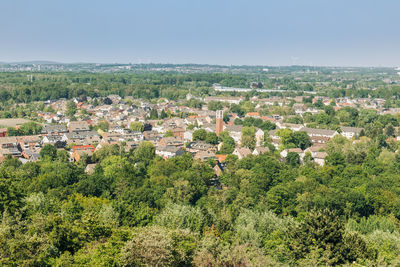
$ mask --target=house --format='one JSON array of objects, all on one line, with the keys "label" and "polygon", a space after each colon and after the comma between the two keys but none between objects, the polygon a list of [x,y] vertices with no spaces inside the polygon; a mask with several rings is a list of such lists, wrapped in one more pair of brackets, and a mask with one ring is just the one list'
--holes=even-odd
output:
[{"label": "house", "polygon": [[39,152],[28,149],[25,149],[21,154],[24,158],[30,162],[34,161],[38,161],[40,158],[40,154]]},{"label": "house", "polygon": [[204,102],[207,103],[211,102],[209,101],[226,102],[232,104],[238,104],[245,98],[241,97],[237,97],[221,96],[208,96],[204,98]]},{"label": "house", "polygon": [[353,127],[349,127],[341,126],[341,131],[342,129],[341,135],[349,139],[351,139],[356,136],[359,136],[363,128]]},{"label": "house", "polygon": [[331,138],[330,137],[322,136],[312,136],[311,135],[310,140],[313,145],[323,145],[327,143]]},{"label": "house", "polygon": [[72,144],[72,143],[84,145],[86,144],[99,143],[101,140],[97,132],[95,131],[85,131],[81,132],[77,132],[65,133],[60,141],[64,141],[68,143],[68,144]]},{"label": "house", "polygon": [[182,147],[185,145],[180,137],[164,137],[159,141],[159,145],[164,147],[169,146]]},{"label": "house", "polygon": [[143,131],[144,139],[144,140],[152,142],[154,144],[155,144],[159,143],[162,138],[158,132],[154,131],[145,131],[144,133]]},{"label": "house", "polygon": [[269,132],[269,136],[273,139],[280,139],[280,136],[277,135],[277,133],[279,129],[273,129],[275,130],[270,130]]},{"label": "house", "polygon": [[184,154],[184,150],[180,147],[174,146],[157,146],[155,151],[156,155],[158,155],[166,159],[170,158]]},{"label": "house", "polygon": [[7,135],[7,128],[0,128],[0,137],[6,137]]},{"label": "house", "polygon": [[92,156],[95,149],[92,145],[84,145],[80,146],[74,146],[73,148],[73,152],[71,157],[73,161],[78,162],[79,162],[84,155],[86,155],[90,157]]},{"label": "house", "polygon": [[338,134],[338,132],[333,130],[323,129],[317,129],[304,127],[300,129],[300,131],[304,131],[311,137],[316,137],[314,136],[321,137],[326,137],[331,138],[336,135]]},{"label": "house", "polygon": [[175,137],[177,137],[181,138],[182,141],[184,138],[184,134],[186,130],[184,128],[178,127],[174,127],[176,128],[172,128],[170,129]]},{"label": "house", "polygon": [[207,143],[203,141],[195,141],[197,142],[192,142],[188,144],[186,148],[188,152],[195,153],[199,152],[200,151],[208,151],[214,148],[212,145]]},{"label": "house", "polygon": [[223,167],[221,163],[219,162],[217,162],[213,169],[214,169],[216,175],[218,176],[222,175],[223,171]]},{"label": "house", "polygon": [[314,145],[310,147],[309,147],[304,151],[305,153],[310,152],[311,156],[314,158],[317,154],[317,153],[322,151],[324,150],[326,146],[324,145]]},{"label": "house", "polygon": [[289,148],[291,149],[286,149],[281,152],[280,154],[282,158],[286,158],[288,154],[289,153],[293,152],[299,154],[299,155],[301,159],[304,155],[304,153],[302,149],[298,148]]},{"label": "house", "polygon": [[93,145],[77,145],[72,147],[73,151],[87,150],[91,150],[93,153],[95,150],[95,149]]},{"label": "house", "polygon": [[302,114],[306,112],[307,108],[305,104],[299,103],[295,103],[292,108],[293,108],[296,114]]},{"label": "house", "polygon": [[140,144],[140,142],[132,141],[127,141],[125,145],[125,152],[129,152],[132,148],[133,150],[136,149]]},{"label": "house", "polygon": [[77,132],[81,132],[90,131],[89,124],[85,121],[71,121],[73,122],[69,122],[68,126],[68,130],[70,133]]},{"label": "house", "polygon": [[260,147],[256,147],[252,153],[252,154],[257,156],[262,154],[270,152],[270,149],[268,147],[264,147],[258,146]]},{"label": "house", "polygon": [[313,158],[314,158],[314,162],[320,165],[321,166],[323,166],[325,162],[325,158],[329,155],[325,152],[317,152]]},{"label": "house", "polygon": [[243,126],[241,125],[234,125],[230,126],[227,126],[224,130],[229,132],[230,135],[234,140],[237,144],[240,144],[241,140],[241,133]]},{"label": "house", "polygon": [[285,123],[277,122],[276,124],[279,128],[283,128],[283,129],[287,128],[293,131],[300,131],[304,126],[300,124]]},{"label": "house", "polygon": [[250,112],[246,114],[246,117],[249,117],[260,118],[260,116],[259,112]]},{"label": "house", "polygon": [[184,141],[187,142],[192,142],[193,140],[193,131],[185,131],[184,136]]},{"label": "house", "polygon": [[122,142],[123,141],[131,141],[140,142],[144,140],[144,136],[142,132],[138,131],[124,131],[121,135]]},{"label": "house", "polygon": [[4,157],[8,155],[14,156],[15,157],[19,157],[21,156],[21,152],[19,148],[18,141],[16,137],[1,137],[0,140],[0,156]]},{"label": "house", "polygon": [[42,144],[54,144],[58,141],[62,141],[62,136],[60,135],[47,135],[45,136],[44,136],[42,140]]},{"label": "house", "polygon": [[17,138],[19,144],[21,148],[21,149],[25,150],[28,149],[33,150],[37,150],[41,145],[41,141],[39,137],[40,136],[23,136]]},{"label": "house", "polygon": [[222,163],[226,160],[227,156],[228,155],[220,154],[216,154],[216,159],[217,157],[218,162]]},{"label": "house", "polygon": [[252,154],[252,153],[249,148],[245,147],[243,148],[235,148],[235,149],[232,154],[238,156],[239,159],[241,159],[248,156]]},{"label": "house", "polygon": [[210,159],[217,160],[215,153],[210,151],[200,151],[196,153],[194,157],[195,160],[199,160],[204,161]]},{"label": "house", "polygon": [[255,134],[256,142],[257,146],[261,146],[264,142],[264,131],[260,129],[258,129]]},{"label": "house", "polygon": [[61,135],[68,132],[68,130],[66,126],[62,124],[58,124],[54,125],[44,124],[42,128],[41,133],[42,136],[53,135]]}]

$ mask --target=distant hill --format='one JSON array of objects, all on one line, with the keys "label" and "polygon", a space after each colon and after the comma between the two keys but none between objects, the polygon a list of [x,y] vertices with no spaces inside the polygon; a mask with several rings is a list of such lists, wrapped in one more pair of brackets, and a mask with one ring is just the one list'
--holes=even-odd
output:
[{"label": "distant hill", "polygon": [[51,64],[64,64],[62,63],[53,61],[37,60],[35,61],[30,61],[16,62],[4,63],[7,64],[13,64],[30,65],[34,64],[38,65],[38,64],[42,65]]}]

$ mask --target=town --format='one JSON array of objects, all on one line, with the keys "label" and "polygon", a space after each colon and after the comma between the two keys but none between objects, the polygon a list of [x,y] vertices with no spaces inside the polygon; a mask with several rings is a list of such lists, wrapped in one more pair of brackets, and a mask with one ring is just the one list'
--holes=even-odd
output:
[{"label": "town", "polygon": [[[289,159],[299,163],[310,159],[319,165],[323,165],[327,156],[326,149],[327,143],[338,134],[356,143],[366,136],[366,129],[350,126],[351,122],[345,119],[351,114],[360,110],[374,110],[376,116],[393,116],[400,112],[400,108],[385,108],[385,99],[377,98],[358,98],[342,97],[334,98],[315,95],[307,95],[291,97],[270,97],[266,98],[237,96],[213,96],[197,97],[187,93],[186,99],[177,101],[161,98],[157,102],[114,95],[94,98],[88,97],[81,98],[48,100],[40,103],[44,110],[37,110],[37,126],[41,129],[33,135],[15,134],[22,126],[35,123],[29,120],[16,118],[0,119],[0,142],[1,146],[0,155],[3,160],[8,157],[16,157],[23,163],[40,160],[42,148],[52,144],[58,150],[67,151],[70,162],[84,162],[88,173],[93,172],[97,162],[91,159],[93,154],[104,146],[115,145],[120,146],[127,152],[136,148],[143,142],[149,142],[154,145],[156,154],[166,159],[187,153],[191,153],[194,159],[209,162],[214,165],[214,169],[217,176],[223,172],[226,158],[232,154],[239,159],[264,153],[279,153],[282,161]],[[389,131],[388,142],[399,140],[397,125],[386,125]],[[335,129],[330,129],[324,120],[332,119],[332,114],[337,114],[344,121],[339,121]],[[196,100],[200,105],[194,108],[189,104]],[[301,140],[290,141],[295,134]]]}]

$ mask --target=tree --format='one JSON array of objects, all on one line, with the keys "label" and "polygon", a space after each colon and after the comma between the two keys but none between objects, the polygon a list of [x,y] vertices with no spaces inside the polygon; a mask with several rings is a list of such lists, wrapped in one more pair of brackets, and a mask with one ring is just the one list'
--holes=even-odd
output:
[{"label": "tree", "polygon": [[286,163],[292,167],[297,167],[300,163],[300,157],[298,153],[294,152],[288,152],[287,156],[286,157]]},{"label": "tree", "polygon": [[291,130],[287,128],[282,128],[284,129],[279,129],[275,134],[281,138],[282,145],[283,143],[286,147],[287,146],[291,143],[292,139],[292,132]]},{"label": "tree", "polygon": [[146,166],[154,159],[155,155],[155,149],[154,145],[151,142],[145,141],[141,143],[140,143],[138,147],[134,152],[134,161],[137,162],[141,162],[145,163]]},{"label": "tree", "polygon": [[107,97],[103,100],[103,103],[106,105],[112,105],[113,103],[111,99]]},{"label": "tree", "polygon": [[335,111],[332,105],[326,105],[328,106],[324,106],[324,112],[330,116],[335,116]]},{"label": "tree", "polygon": [[333,265],[342,264],[355,261],[358,257],[367,258],[373,258],[375,255],[370,253],[364,240],[359,237],[356,233],[346,235],[343,221],[336,213],[327,209],[323,210],[314,210],[308,213],[301,223],[289,232],[291,238],[288,245],[296,259],[304,258],[308,254],[314,249],[321,249],[326,252],[327,262],[325,262]]},{"label": "tree", "polygon": [[50,144],[47,144],[43,146],[43,147],[40,151],[40,155],[42,158],[54,160],[57,156],[57,151],[56,147]]},{"label": "tree", "polygon": [[209,102],[207,106],[208,106],[208,109],[214,111],[221,110],[223,107],[221,102],[212,100],[212,101]]},{"label": "tree", "polygon": [[295,145],[295,146],[300,148],[303,150],[311,146],[311,142],[310,138],[306,132],[302,131],[297,131],[292,133],[291,134],[291,141],[289,141]]},{"label": "tree", "polygon": [[215,132],[208,132],[206,135],[205,142],[214,145],[218,144],[219,139]]},{"label": "tree", "polygon": [[20,131],[22,131],[24,135],[35,135],[40,134],[42,127],[41,125],[35,122],[29,122],[22,124],[20,127]]},{"label": "tree", "polygon": [[8,127],[7,130],[7,136],[18,136],[22,135],[22,132],[13,127]]},{"label": "tree", "polygon": [[193,140],[196,141],[200,141],[198,140],[204,141],[206,139],[207,135],[207,131],[203,129],[198,129],[193,132]]},{"label": "tree", "polygon": [[142,122],[131,122],[130,127],[129,125],[130,130],[134,131],[143,132],[144,128],[144,126]]},{"label": "tree", "polygon": [[66,108],[67,106],[66,114],[67,116],[72,117],[76,114],[77,110],[75,103],[73,101],[69,101],[68,103],[67,101],[67,105]]},{"label": "tree", "polygon": [[154,108],[150,110],[150,114],[149,115],[150,119],[157,119],[159,118],[158,114],[157,109],[154,109]]},{"label": "tree", "polygon": [[198,207],[193,207],[188,205],[174,204],[168,204],[161,213],[156,216],[154,221],[156,225],[162,226],[171,229],[190,229],[191,231],[200,233],[203,229],[204,220],[203,215]]},{"label": "tree", "polygon": [[164,109],[161,110],[160,118],[163,119],[167,118],[168,116]]},{"label": "tree", "polygon": [[172,131],[171,130],[167,130],[164,134],[164,137],[173,137],[174,135]]},{"label": "tree", "polygon": [[141,266],[145,265],[152,266],[185,266],[189,264],[195,247],[193,243],[196,240],[189,234],[182,231],[178,231],[172,232],[162,227],[154,226],[151,227],[139,228],[131,240],[126,243],[122,250],[121,257],[121,266]]},{"label": "tree", "polygon": [[327,165],[336,166],[344,166],[345,164],[345,159],[343,154],[339,152],[334,152],[330,154],[325,158],[325,161]]},{"label": "tree", "polygon": [[385,129],[385,135],[389,136],[390,137],[394,137],[395,135],[395,131],[394,127],[390,124],[388,124]]},{"label": "tree", "polygon": [[230,136],[229,137],[229,133],[225,131],[221,132],[219,138],[222,142],[222,145],[220,150],[217,152],[220,154],[230,154],[234,151],[235,147],[235,143],[234,139]]},{"label": "tree", "polygon": [[2,177],[0,177],[0,214],[3,216],[5,210],[7,210],[9,213],[14,214],[18,209],[22,207],[23,203],[23,192],[19,186],[14,182]]},{"label": "tree", "polygon": [[95,124],[94,129],[97,130],[99,129],[105,132],[107,132],[108,131],[110,126],[109,122],[105,121],[101,121],[96,125]]},{"label": "tree", "polygon": [[254,149],[256,145],[256,141],[255,137],[244,135],[243,137],[242,135],[241,141],[241,145],[242,147],[246,147],[252,150],[254,150]]},{"label": "tree", "polygon": [[242,128],[242,132],[241,143],[242,147],[247,147],[253,150],[255,148],[256,144],[255,134],[256,130],[254,126],[248,127],[250,126],[246,126]]}]

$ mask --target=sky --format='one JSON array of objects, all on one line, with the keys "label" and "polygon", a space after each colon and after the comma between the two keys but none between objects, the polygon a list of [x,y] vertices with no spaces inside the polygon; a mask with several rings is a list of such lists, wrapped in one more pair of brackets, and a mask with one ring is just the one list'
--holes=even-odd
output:
[{"label": "sky", "polygon": [[187,63],[233,65],[264,65],[269,66],[288,65],[341,66],[400,66],[400,0],[394,0],[191,0],[0,0],[0,62],[12,62],[38,60],[47,60],[67,63],[84,62],[109,63]]}]

